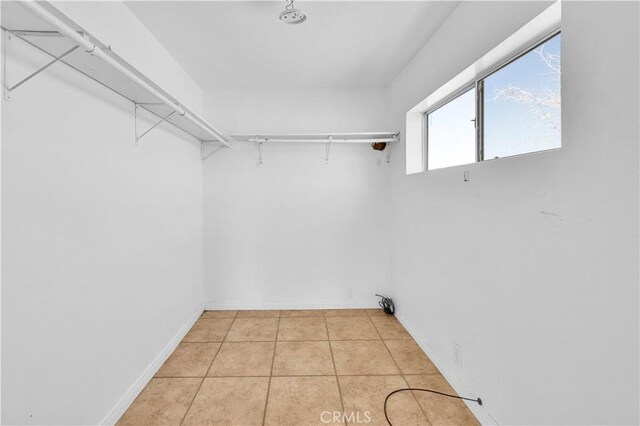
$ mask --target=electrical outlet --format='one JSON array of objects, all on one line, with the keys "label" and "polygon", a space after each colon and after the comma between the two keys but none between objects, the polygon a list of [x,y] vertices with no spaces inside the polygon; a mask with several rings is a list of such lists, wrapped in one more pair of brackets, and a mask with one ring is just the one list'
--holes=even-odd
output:
[{"label": "electrical outlet", "polygon": [[462,368],[462,348],[458,343],[454,341],[453,344],[453,351],[454,361],[457,366],[461,368]]}]

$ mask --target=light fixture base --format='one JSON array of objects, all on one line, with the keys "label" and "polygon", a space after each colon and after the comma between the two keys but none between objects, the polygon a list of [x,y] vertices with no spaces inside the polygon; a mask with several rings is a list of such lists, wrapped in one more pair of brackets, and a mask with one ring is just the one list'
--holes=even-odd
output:
[{"label": "light fixture base", "polygon": [[279,18],[281,21],[287,24],[300,24],[306,20],[306,15],[301,11],[297,9],[293,8],[288,8],[290,9],[286,9],[280,13]]}]

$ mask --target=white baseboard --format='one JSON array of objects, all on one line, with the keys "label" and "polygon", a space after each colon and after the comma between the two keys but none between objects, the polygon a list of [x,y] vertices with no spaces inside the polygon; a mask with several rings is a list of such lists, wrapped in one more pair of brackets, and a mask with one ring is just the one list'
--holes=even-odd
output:
[{"label": "white baseboard", "polygon": [[370,308],[375,308],[379,307],[376,299],[369,299],[365,300],[354,300],[338,301],[334,300],[321,302],[309,302],[303,301],[299,302],[277,301],[243,302],[245,301],[210,301],[204,303],[204,310],[262,310],[275,309],[279,310],[288,309],[347,309]]},{"label": "white baseboard", "polygon": [[[477,398],[453,372],[451,368],[437,353],[430,345],[421,339],[417,338],[418,334],[412,324],[404,317],[400,313],[396,312],[395,316],[402,324],[438,369],[442,375],[454,389],[458,395],[469,396],[473,398]],[[484,407],[476,403],[468,401],[463,401],[482,425],[497,425],[498,423],[488,411]]]},{"label": "white baseboard", "polygon": [[160,353],[151,363],[144,372],[116,405],[104,419],[100,425],[114,425],[129,407],[144,388],[175,349],[203,312],[202,304],[193,314]]}]

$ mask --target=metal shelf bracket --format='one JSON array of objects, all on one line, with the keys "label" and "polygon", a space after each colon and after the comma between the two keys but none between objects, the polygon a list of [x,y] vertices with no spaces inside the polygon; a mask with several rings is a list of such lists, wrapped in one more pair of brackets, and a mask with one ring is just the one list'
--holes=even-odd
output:
[{"label": "metal shelf bracket", "polygon": [[213,150],[213,151],[205,155],[204,151],[205,143],[219,143],[219,141],[215,140],[204,140],[202,141],[201,142],[201,158],[203,161],[212,156],[222,149],[225,148],[225,145],[221,145]]},{"label": "metal shelf bracket", "polygon": [[399,142],[399,138],[396,134],[393,138],[394,142],[393,140],[394,143],[389,144],[389,143],[386,145],[386,149],[387,153],[386,160],[387,164],[390,164],[391,156],[393,147],[395,144],[395,143]]},{"label": "metal shelf bracket", "polygon": [[331,144],[333,137],[334,136],[329,136],[328,139],[328,141],[325,146],[325,164],[328,164],[330,149]]},{"label": "metal shelf bracket", "polygon": [[18,82],[10,86],[7,80],[7,56],[8,42],[13,39],[10,30],[3,29],[3,48],[2,52],[3,60],[3,78],[4,98],[7,102],[11,100],[11,92],[54,64],[58,62],[63,58],[76,50],[80,47],[77,45],[66,51],[49,62]]},{"label": "metal shelf bracket", "polygon": [[162,123],[168,120],[172,115],[176,113],[176,110],[172,111],[165,116],[159,118],[161,119],[158,121],[149,128],[140,134],[138,134],[138,114],[137,112],[140,105],[150,105],[152,104],[134,103],[135,107],[134,109],[135,131],[135,143],[137,147],[139,141],[146,135],[155,128]]}]

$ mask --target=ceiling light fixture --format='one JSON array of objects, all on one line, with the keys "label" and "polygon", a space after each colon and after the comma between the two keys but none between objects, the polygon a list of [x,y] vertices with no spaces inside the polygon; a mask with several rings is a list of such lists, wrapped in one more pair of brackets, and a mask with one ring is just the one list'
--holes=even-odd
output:
[{"label": "ceiling light fixture", "polygon": [[294,7],[294,0],[288,0],[286,5],[285,10],[280,13],[279,18],[281,21],[287,24],[299,24],[305,21],[306,17],[305,13],[299,10]]}]

